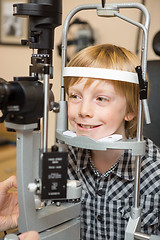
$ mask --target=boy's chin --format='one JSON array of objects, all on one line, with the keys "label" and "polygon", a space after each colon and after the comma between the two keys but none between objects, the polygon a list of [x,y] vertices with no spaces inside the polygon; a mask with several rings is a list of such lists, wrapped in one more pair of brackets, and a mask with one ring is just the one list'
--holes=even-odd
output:
[{"label": "boy's chin", "polygon": [[95,139],[97,138],[88,134],[83,133],[79,134],[81,133],[76,133],[78,137],[79,136],[83,136],[91,139],[96,141],[97,140],[99,139]]},{"label": "boy's chin", "polygon": [[91,139],[95,141],[97,141],[111,136],[115,134],[120,134],[118,133],[114,133],[106,134],[102,135],[104,134],[99,134],[95,133],[97,134],[91,133],[93,134],[89,133],[88,133],[76,131],[72,128],[71,132],[72,130],[75,134],[76,133],[77,136],[83,136]]},{"label": "boy's chin", "polygon": [[123,137],[124,136],[118,133],[115,133],[107,135],[101,135],[97,136],[96,134],[96,136],[88,134],[82,133],[84,134],[81,134],[77,133],[77,136],[83,136],[91,139],[95,141],[101,141],[105,140],[103,141],[108,141],[109,138],[109,141],[117,141],[117,139],[119,140],[126,139]]},{"label": "boy's chin", "polygon": [[83,136],[91,139],[95,141],[97,141],[105,137],[107,136],[105,136],[99,137],[88,134],[83,134],[85,133],[81,134],[78,134],[77,132],[77,136]]}]

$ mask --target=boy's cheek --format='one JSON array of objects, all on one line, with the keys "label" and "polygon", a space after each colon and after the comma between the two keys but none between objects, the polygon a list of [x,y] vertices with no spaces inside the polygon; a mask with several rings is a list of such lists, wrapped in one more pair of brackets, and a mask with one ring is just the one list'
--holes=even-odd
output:
[{"label": "boy's cheek", "polygon": [[75,123],[74,122],[69,120],[69,130],[74,131],[75,131]]},{"label": "boy's cheek", "polygon": [[70,107],[68,105],[68,119],[70,119],[70,114],[71,116],[70,112],[71,114],[70,109]]},{"label": "boy's cheek", "polygon": [[70,123],[72,118],[70,113],[68,111],[68,119]]},{"label": "boy's cheek", "polygon": [[72,121],[75,115],[75,108],[70,107],[70,104],[68,107],[68,117],[69,121]]}]

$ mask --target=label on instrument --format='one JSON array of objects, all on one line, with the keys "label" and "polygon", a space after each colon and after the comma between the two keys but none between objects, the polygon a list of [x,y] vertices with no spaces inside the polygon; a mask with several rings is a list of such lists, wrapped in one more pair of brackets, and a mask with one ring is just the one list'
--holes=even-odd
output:
[{"label": "label on instrument", "polygon": [[66,197],[67,174],[68,161],[67,160],[67,152],[61,152],[55,151],[57,152],[49,152],[43,153],[42,162],[42,188],[41,199],[65,199]]}]

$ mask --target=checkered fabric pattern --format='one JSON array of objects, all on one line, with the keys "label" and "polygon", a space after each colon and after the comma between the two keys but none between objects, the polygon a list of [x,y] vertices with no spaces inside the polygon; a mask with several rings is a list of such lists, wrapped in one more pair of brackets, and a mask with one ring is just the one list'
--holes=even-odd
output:
[{"label": "checkered fabric pattern", "polygon": [[[119,160],[109,171],[102,175],[97,171],[92,163],[89,150],[80,149],[73,147],[69,147],[69,167],[68,174],[70,179],[80,180],[82,183],[82,192],[81,231],[81,240],[124,240],[125,231],[130,215],[131,207],[133,204],[134,178],[134,167],[135,157],[132,157],[130,151],[126,150]],[[146,149],[145,156],[142,157],[141,166],[140,195],[140,204],[142,208],[142,216],[141,231],[147,234],[160,234],[160,154],[159,150],[150,139],[145,139],[146,143]]]}]

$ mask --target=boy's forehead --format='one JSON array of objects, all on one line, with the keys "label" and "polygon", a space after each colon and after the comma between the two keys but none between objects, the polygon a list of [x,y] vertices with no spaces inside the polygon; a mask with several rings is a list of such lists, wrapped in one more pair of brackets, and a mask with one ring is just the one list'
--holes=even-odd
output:
[{"label": "boy's forehead", "polygon": [[104,80],[92,78],[87,78],[81,77],[83,78],[75,78],[72,84],[71,85],[71,86],[78,85],[85,85],[83,86],[88,87],[92,85],[98,85],[102,83],[103,81],[104,83]]},{"label": "boy's forehead", "polygon": [[91,88],[96,88],[98,87],[103,89],[104,87],[110,85],[113,89],[114,87],[114,85],[112,80],[94,79],[96,78],[92,79],[94,78],[78,78],[77,81],[74,82],[70,87],[74,86],[79,88],[80,87],[84,89],[86,88],[93,87]]}]

